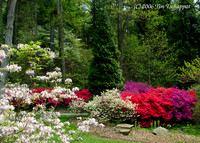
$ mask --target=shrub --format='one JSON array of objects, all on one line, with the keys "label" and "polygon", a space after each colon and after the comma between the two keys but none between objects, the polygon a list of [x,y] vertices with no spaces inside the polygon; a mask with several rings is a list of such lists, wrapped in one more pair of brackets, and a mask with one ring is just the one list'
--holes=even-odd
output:
[{"label": "shrub", "polygon": [[191,109],[195,104],[195,100],[194,96],[196,92],[192,91],[189,92],[185,90],[181,90],[177,88],[168,88],[168,89],[160,87],[156,87],[158,88],[147,91],[149,92],[139,94],[135,93],[126,92],[122,92],[121,95],[123,100],[129,100],[133,103],[134,103],[138,104],[137,113],[140,117],[140,126],[143,127],[150,127],[151,122],[155,120],[159,120],[164,123],[174,121],[186,121],[192,119],[192,109]]},{"label": "shrub", "polygon": [[194,121],[195,123],[200,125],[200,99],[196,104],[194,108],[193,109],[193,113]]},{"label": "shrub", "polygon": [[131,81],[129,82],[130,81],[126,81],[125,86],[125,90],[126,92],[130,92],[137,93],[137,94],[144,93],[152,89],[153,87],[146,85],[148,84],[143,83],[139,83]]},{"label": "shrub", "polygon": [[134,104],[138,104],[138,107],[136,111],[139,116],[140,114],[140,126],[143,127],[150,127],[151,122],[155,120],[159,120],[165,122],[170,120],[170,115],[172,111],[173,107],[172,103],[166,98],[167,97],[162,96],[163,90],[155,89],[152,90],[145,93],[139,94],[138,94],[127,92],[125,92],[121,93],[123,101],[124,100],[129,100]]},{"label": "shrub", "polygon": [[[89,132],[89,128],[93,125],[95,126],[99,126],[103,127],[104,125],[97,123],[95,119],[90,119],[78,124],[78,130],[66,130],[67,126],[69,126],[70,122],[65,122],[65,126],[58,118],[60,115],[60,113],[54,111],[54,107],[49,109],[44,105],[46,104],[34,106],[32,111],[30,112],[23,111],[18,109],[23,106],[21,103],[27,104],[31,104],[31,99],[35,98],[36,94],[31,94],[31,90],[23,86],[15,85],[4,89],[6,93],[0,101],[0,141],[5,142],[33,142],[31,143],[40,142],[49,142],[50,139],[53,143],[56,135],[59,142],[72,142],[79,141],[80,139],[81,132]],[[52,94],[48,94],[49,98],[53,99],[56,97]],[[14,106],[12,101],[15,101],[16,104]],[[58,87],[57,90],[58,92]]]},{"label": "shrub", "polygon": [[75,91],[76,96],[79,98],[85,99],[83,100],[86,102],[93,96],[89,91],[89,89],[83,89],[80,91]]},{"label": "shrub", "polygon": [[[47,103],[55,105],[58,104],[63,103],[67,105],[73,100],[78,100],[78,98],[79,98],[86,102],[93,96],[89,91],[88,89],[83,89],[80,91],[74,91],[74,92],[70,90],[71,89],[65,90],[60,88],[60,91],[55,91],[58,89],[48,88],[32,88],[32,92],[33,94],[36,93],[38,94],[38,98],[34,99],[34,103],[37,104],[42,104]],[[57,99],[55,100],[51,98],[48,98],[48,96],[45,97],[44,94],[54,94]]]},{"label": "shrub", "polygon": [[116,89],[112,89],[114,90],[107,90],[107,91],[102,93],[102,96],[95,96],[93,99],[93,101],[89,101],[91,102],[85,104],[84,109],[89,112],[91,117],[95,118],[99,121],[102,122],[112,121],[111,122],[121,121],[119,122],[130,120],[135,120],[136,116],[136,104],[133,104],[129,101],[125,101],[121,99],[120,92]]},{"label": "shrub", "polygon": [[196,91],[196,97],[200,99],[200,84],[195,84],[191,85],[191,87],[187,90],[192,91]]},{"label": "shrub", "polygon": [[195,104],[195,93],[196,92],[192,91],[189,92],[185,90],[181,90],[177,88],[169,88],[164,92],[164,96],[166,96],[172,103],[174,108],[173,111],[172,116],[172,120],[179,121],[184,121],[191,120],[192,118],[192,108]]},{"label": "shrub", "polygon": [[41,48],[39,45],[39,43],[33,43],[33,42],[28,45],[29,44],[17,44],[19,45],[15,48],[12,48],[11,59],[10,63],[13,64],[13,63],[17,64],[22,67],[22,69],[19,73],[15,74],[13,73],[8,76],[10,82],[13,83],[27,84],[31,86],[35,85],[34,83],[33,85],[34,79],[35,78],[30,78],[30,76],[33,77],[33,75],[39,75],[44,74],[46,69],[48,69],[49,65],[52,64],[52,61],[55,56],[55,54],[48,48]]}]

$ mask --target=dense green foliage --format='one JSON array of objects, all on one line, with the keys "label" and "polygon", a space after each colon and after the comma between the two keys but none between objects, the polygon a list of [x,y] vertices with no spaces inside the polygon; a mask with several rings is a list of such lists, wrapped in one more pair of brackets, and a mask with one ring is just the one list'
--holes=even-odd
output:
[{"label": "dense green foliage", "polygon": [[35,79],[30,77],[26,72],[30,70],[33,70],[35,75],[39,76],[40,75],[45,75],[46,71],[47,71],[50,64],[52,64],[52,60],[51,53],[52,52],[47,49],[41,48],[39,45],[39,43],[35,43],[31,42],[28,46],[28,44],[22,45],[24,44],[20,44],[16,47],[12,48],[12,54],[10,62],[10,64],[17,64],[22,67],[22,71],[21,71],[18,73],[10,73],[8,79],[9,77],[9,82],[13,83],[28,84],[29,86],[33,86],[33,81],[35,81]]},{"label": "dense green foliage", "polygon": [[122,73],[119,63],[118,58],[119,53],[114,41],[114,37],[109,20],[107,16],[107,14],[104,8],[103,7],[103,2],[96,3],[95,0],[93,2],[92,13],[93,17],[92,22],[92,26],[91,28],[93,32],[92,33],[91,37],[92,39],[90,44],[93,51],[94,58],[93,59],[90,70],[88,80],[88,84],[89,88],[93,94],[98,94],[101,92],[107,90],[105,89],[120,88],[120,90],[123,86],[123,82]]},{"label": "dense green foliage", "polygon": [[172,16],[173,20],[171,23],[169,27],[168,37],[170,46],[173,46],[174,44],[174,51],[176,51],[178,56],[178,59],[176,63],[179,66],[184,66],[184,61],[188,61],[189,62],[195,58],[200,54],[200,50],[198,45],[200,45],[200,39],[199,41],[200,33],[200,29],[199,25],[200,19],[199,14],[198,16],[196,8],[194,5],[193,1],[187,0],[180,0],[178,4],[181,5],[190,5],[190,8],[188,9],[178,10],[174,11],[173,18]]},{"label": "dense green foliage", "polygon": [[[175,2],[168,0],[150,1],[152,0],[137,1],[141,4],[150,4],[155,6],[159,4],[165,6],[165,8],[150,8],[137,6],[134,1],[126,0],[108,0],[104,1],[100,0],[74,0],[66,1],[62,0],[63,30],[64,57],[66,69],[66,77],[71,77],[74,85],[84,88],[90,87],[94,93],[99,93],[106,88],[110,89],[114,87],[122,87],[123,78],[127,81],[131,80],[135,82],[144,82],[154,86],[162,86],[166,87],[177,86],[187,88],[198,81],[186,82],[181,82],[181,79],[189,79],[178,76],[183,73],[184,66],[184,61],[191,63],[191,61],[199,56],[200,18],[197,5],[193,1],[187,0],[182,0]],[[59,15],[57,7],[57,0],[34,0],[30,1],[24,0],[18,0],[16,5],[14,26],[13,33],[13,45],[30,43],[32,41],[41,43],[41,48],[49,47],[55,54],[55,59],[50,62],[53,64],[46,64],[50,61],[44,62],[47,68],[51,71],[53,70],[53,65],[61,67],[61,53],[59,43]],[[2,0],[0,6],[0,21],[1,25],[0,29],[1,41],[5,40],[7,18],[10,0]],[[189,5],[189,8],[168,8],[165,4],[175,5]],[[14,82],[14,78],[10,76],[10,81]]]}]

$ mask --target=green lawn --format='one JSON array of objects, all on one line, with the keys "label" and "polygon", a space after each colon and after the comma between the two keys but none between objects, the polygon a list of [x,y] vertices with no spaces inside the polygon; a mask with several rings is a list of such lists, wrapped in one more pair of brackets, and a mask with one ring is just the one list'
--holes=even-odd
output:
[{"label": "green lawn", "polygon": [[[85,133],[80,136],[84,139],[83,140],[78,142],[83,143],[135,143],[137,142],[126,141],[116,140],[112,140],[104,138],[99,137],[94,135],[90,133]],[[178,124],[169,129],[171,131],[180,133],[185,134],[193,135],[198,136],[200,136],[200,125],[194,125],[190,124],[186,125],[180,125]],[[64,122],[70,119],[77,117],[76,115],[70,116],[65,116],[63,115],[58,118],[63,122]],[[78,127],[72,124],[68,127],[66,127],[66,130],[76,130],[77,128]],[[140,128],[138,127],[135,129],[140,130],[152,130],[152,128]],[[59,142],[56,136],[53,140],[57,141],[56,142],[56,143],[60,143]],[[82,117],[86,117],[88,116],[84,116]]]},{"label": "green lawn", "polygon": [[[84,133],[80,136],[84,139],[83,140],[78,142],[83,143],[135,143],[137,142],[126,141],[116,140],[112,140],[104,138],[99,137],[94,135],[90,133]],[[77,117],[76,115],[70,116],[61,115],[59,118],[62,122],[64,122],[70,119]],[[64,129],[69,130],[76,130],[77,128],[78,127],[72,124],[70,124],[69,128],[65,126],[66,128]],[[59,143],[61,142],[57,139],[57,135],[56,137],[49,141],[55,140],[57,142],[55,143]],[[81,116],[84,117],[88,117],[86,116]]]}]

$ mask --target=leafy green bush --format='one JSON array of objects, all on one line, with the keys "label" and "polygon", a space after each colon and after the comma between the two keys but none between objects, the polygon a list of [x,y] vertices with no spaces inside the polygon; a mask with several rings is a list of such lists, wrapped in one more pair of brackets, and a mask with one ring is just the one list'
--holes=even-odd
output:
[{"label": "leafy green bush", "polygon": [[200,98],[200,84],[193,84],[193,86],[192,84],[188,90],[190,91],[194,90],[192,91],[196,91],[196,97],[199,98]]},{"label": "leafy green bush", "polygon": [[183,83],[190,82],[195,82],[199,84],[200,84],[200,76],[199,78],[200,72],[200,58],[198,57],[190,62],[188,62],[184,61],[185,67],[180,68],[181,74],[179,74],[179,76],[181,79]]},{"label": "leafy green bush", "polygon": [[[28,46],[28,44],[17,44],[19,45],[15,48],[12,48],[11,59],[10,64],[14,64],[13,63],[17,64],[22,67],[22,70],[20,72],[16,73],[10,73],[8,77],[9,81],[9,82],[14,83],[27,84],[30,86],[32,86],[33,82],[34,79],[30,77],[34,77],[32,76],[35,75],[39,76],[40,75],[44,75],[46,71],[47,71],[50,64],[52,64],[52,61],[55,56],[55,54],[48,48],[42,48],[38,45],[41,43],[35,43],[31,42]],[[46,86],[44,85],[40,85],[44,87]]]},{"label": "leafy green bush", "polygon": [[196,104],[194,108],[193,109],[193,113],[194,119],[193,119],[195,123],[200,125],[200,99]]},{"label": "leafy green bush", "polygon": [[96,96],[92,99],[94,100],[87,103],[86,103],[84,107],[86,111],[90,112],[90,116],[96,119],[100,122],[104,122],[104,123],[108,121],[114,122],[118,121],[119,122],[128,121],[136,119],[136,104],[133,104],[129,101],[125,101],[121,99],[121,97],[120,92],[116,89],[112,89],[114,90],[107,90],[107,91],[102,93],[102,96]]}]

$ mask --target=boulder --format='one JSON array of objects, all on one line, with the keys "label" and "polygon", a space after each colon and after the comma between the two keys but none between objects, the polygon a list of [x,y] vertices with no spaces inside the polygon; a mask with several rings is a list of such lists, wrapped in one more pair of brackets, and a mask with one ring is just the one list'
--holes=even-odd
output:
[{"label": "boulder", "polygon": [[158,135],[169,136],[169,132],[166,128],[160,127],[157,128],[152,131],[153,134]]}]

